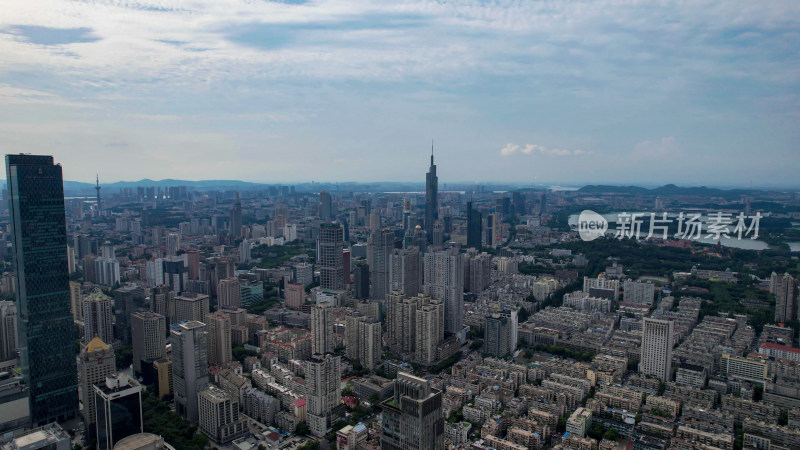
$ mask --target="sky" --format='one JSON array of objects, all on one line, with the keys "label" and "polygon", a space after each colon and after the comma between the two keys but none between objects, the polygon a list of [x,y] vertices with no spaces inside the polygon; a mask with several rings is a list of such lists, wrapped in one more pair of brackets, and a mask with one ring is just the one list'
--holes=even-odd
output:
[{"label": "sky", "polygon": [[598,183],[654,185],[662,184],[757,187],[799,187],[800,159],[800,0],[703,0],[437,1],[95,0],[0,0],[0,151],[51,154],[63,165],[65,179],[90,182],[98,174],[103,182],[142,179],[236,179],[256,182],[423,181],[433,140],[440,182]]}]

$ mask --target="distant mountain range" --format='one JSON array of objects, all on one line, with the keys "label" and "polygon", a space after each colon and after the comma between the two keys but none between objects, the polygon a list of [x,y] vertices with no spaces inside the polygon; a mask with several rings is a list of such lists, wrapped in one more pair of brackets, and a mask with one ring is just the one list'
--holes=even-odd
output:
[{"label": "distant mountain range", "polygon": [[[145,187],[156,187],[185,186],[200,190],[223,189],[252,189],[266,186],[268,184],[254,183],[236,180],[210,180],[192,181],[172,179],[155,180],[145,179],[135,181],[123,181],[111,183],[100,183],[102,190],[115,191],[126,188],[130,188],[135,189],[140,186]],[[64,188],[65,192],[78,193],[94,193],[95,183],[89,183],[73,181],[64,181]],[[3,186],[7,185],[5,180],[0,180]]]},{"label": "distant mountain range", "polygon": [[579,189],[578,192],[590,194],[604,194],[613,193],[620,194],[643,195],[662,196],[666,197],[671,196],[693,196],[710,197],[737,198],[746,195],[766,192],[762,190],[750,189],[727,189],[711,188],[703,186],[697,187],[679,187],[673,184],[668,184],[663,186],[651,189],[635,186],[592,185],[588,185]]},{"label": "distant mountain range", "polygon": [[[143,187],[156,187],[185,186],[197,190],[242,190],[261,189],[279,184],[293,185],[298,192],[317,192],[322,189],[334,191],[385,191],[408,192],[420,190],[424,184],[415,182],[384,182],[362,183],[353,182],[331,183],[259,183],[236,180],[205,180],[195,181],[172,179],[155,180],[142,179],[137,181],[124,181],[99,184],[104,192],[115,192],[121,189]],[[679,187],[673,184],[669,184],[655,188],[647,188],[638,186],[588,185],[579,188],[577,192],[593,195],[608,194],[664,196],[687,196],[718,197],[733,199],[746,195],[768,192],[764,190],[754,189],[732,189],[710,188],[705,186],[693,187]],[[64,189],[68,194],[94,194],[95,184],[75,181],[64,181]],[[460,190],[472,188],[475,184],[461,183],[447,183],[439,188]],[[514,190],[512,186],[489,183],[480,183],[493,189]],[[543,185],[535,189],[544,189]],[[5,186],[5,179],[0,181]]]}]

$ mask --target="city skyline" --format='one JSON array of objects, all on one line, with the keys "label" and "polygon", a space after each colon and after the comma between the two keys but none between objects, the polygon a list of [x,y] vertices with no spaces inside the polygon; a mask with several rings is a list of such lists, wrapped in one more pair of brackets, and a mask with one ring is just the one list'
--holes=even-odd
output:
[{"label": "city skyline", "polygon": [[[800,327],[796,230],[800,204],[795,193],[699,189],[623,190],[602,187],[558,193],[535,190],[502,191],[482,188],[439,196],[437,168],[431,155],[426,196],[376,190],[331,193],[269,185],[241,196],[238,191],[198,193],[185,186],[113,191],[96,202],[63,194],[62,169],[49,155],[7,155],[8,201],[4,265],[13,264],[0,281],[0,295],[18,300],[0,304],[0,365],[21,368],[1,381],[0,404],[19,411],[0,422],[0,429],[21,431],[55,421],[51,428],[14,437],[10,449],[20,448],[26,440],[72,442],[74,448],[108,448],[118,441],[162,439],[186,450],[234,442],[254,446],[263,440],[262,424],[271,430],[267,436],[306,450],[335,435],[337,448],[438,449],[460,446],[524,449],[614,448],[631,445],[735,448],[734,441],[793,449],[799,445],[800,353],[793,331]],[[681,210],[710,204],[721,209],[718,218],[754,213],[763,220],[763,248],[719,242],[714,246],[676,235],[650,241],[609,236],[586,242],[563,215],[589,205]],[[41,346],[41,338],[60,339],[62,347]],[[44,377],[57,377],[58,384],[42,385]],[[720,220],[721,234],[734,225]],[[65,335],[71,319],[74,342]],[[741,416],[742,426],[733,425],[733,413]]]},{"label": "city skyline", "polygon": [[67,180],[130,179],[132,173],[157,179],[238,179],[261,182],[415,180],[420,172],[423,151],[434,137],[442,180],[587,183],[795,186],[799,108],[798,62],[800,4],[790,1],[764,3],[710,1],[680,4],[552,3],[467,3],[415,1],[398,6],[380,2],[196,2],[190,6],[154,1],[84,3],[40,0],[6,7],[0,24],[0,144],[8,151],[50,154],[63,163]]},{"label": "city skyline", "polygon": [[0,450],[150,448],[196,450],[237,448],[433,450],[800,449],[800,29],[800,1],[694,0],[401,0],[28,0],[7,2],[0,15],[0,146],[6,154],[0,220]]}]

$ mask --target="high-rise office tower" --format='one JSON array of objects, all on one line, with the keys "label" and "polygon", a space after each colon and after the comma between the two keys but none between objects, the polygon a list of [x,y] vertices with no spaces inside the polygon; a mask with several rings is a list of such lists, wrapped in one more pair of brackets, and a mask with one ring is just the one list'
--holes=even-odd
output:
[{"label": "high-rise office tower", "polygon": [[798,280],[787,273],[779,276],[773,272],[770,279],[770,292],[775,296],[776,300],[775,323],[781,323],[797,319],[798,317]]},{"label": "high-rise office tower", "polygon": [[252,255],[251,251],[252,249],[252,245],[250,241],[246,238],[242,240],[242,241],[239,247],[239,263],[248,263],[252,259]]},{"label": "high-rise office tower", "polygon": [[548,199],[547,190],[543,191],[542,190],[540,201],[540,213],[544,213],[548,211]]},{"label": "high-rise office tower", "polygon": [[219,311],[209,314],[206,318],[206,323],[208,347],[208,361],[210,365],[223,366],[232,360],[231,329],[231,323],[229,315]]},{"label": "high-rise office tower", "polygon": [[119,261],[115,258],[109,258],[101,256],[97,258],[94,262],[97,284],[105,286],[112,287],[120,282],[120,270]]},{"label": "high-rise office tower", "polygon": [[168,284],[172,290],[178,293],[184,292],[188,283],[188,267],[186,267],[183,257],[169,256],[163,259],[163,270],[164,284]]},{"label": "high-rise office tower", "polygon": [[79,358],[79,368],[81,388],[80,391],[80,398],[83,408],[81,411],[85,424],[94,424],[96,419],[95,410],[95,405],[92,386],[105,380],[105,377],[116,374],[116,366],[114,349],[95,336],[89,343],[82,348]]},{"label": "high-rise office tower", "polygon": [[650,318],[643,318],[641,354],[639,369],[640,373],[653,376],[658,378],[664,382],[669,382],[672,375],[671,362],[672,364],[672,351],[674,339],[674,322],[671,320],[665,320]]},{"label": "high-rise office tower", "polygon": [[231,212],[230,224],[231,224],[230,230],[231,236],[235,239],[239,239],[242,235],[242,207],[239,195],[239,192],[236,192],[236,197],[232,207]]},{"label": "high-rise office tower", "polygon": [[512,200],[514,212],[517,215],[523,215],[527,213],[525,206],[525,200],[521,192],[515,190],[512,194]]},{"label": "high-rise office tower", "polygon": [[0,362],[15,359],[17,356],[17,347],[18,343],[17,332],[17,307],[15,303],[11,301],[0,301]]},{"label": "high-rise office tower", "polygon": [[112,291],[112,295],[114,299],[114,309],[116,321],[115,326],[115,336],[125,344],[130,344],[130,317],[133,312],[145,307],[146,303],[146,297],[144,289],[134,284],[128,284]]},{"label": "high-rise office tower", "polygon": [[479,253],[471,250],[467,253],[469,256],[469,268],[465,267],[465,273],[467,276],[467,280],[465,280],[465,287],[469,292],[478,293],[488,288],[492,280],[492,257],[487,252]]},{"label": "high-rise office tower", "polygon": [[186,259],[188,271],[188,278],[191,280],[195,280],[199,278],[200,270],[200,260],[201,252],[197,250],[187,250],[185,254],[186,255]]},{"label": "high-rise office tower", "polygon": [[84,274],[84,281],[92,283],[97,283],[97,276],[96,272],[95,261],[96,257],[92,255],[87,255],[82,259],[81,264]]},{"label": "high-rise office tower", "polygon": [[218,301],[217,302],[220,307],[224,306],[239,307],[241,306],[241,290],[240,283],[238,278],[227,278],[219,281],[217,292]]},{"label": "high-rise office tower", "polygon": [[112,450],[117,443],[126,437],[143,432],[142,399],[142,386],[134,379],[123,372],[106,377],[102,382],[97,383],[92,386],[96,408],[97,450]]},{"label": "high-rise office tower", "polygon": [[482,217],[480,211],[474,209],[472,201],[467,203],[467,248],[474,248],[480,250],[482,245]]},{"label": "high-rise office tower", "polygon": [[305,301],[305,290],[302,284],[287,283],[285,289],[285,294],[286,306],[293,309],[300,309]]},{"label": "high-rise office tower", "polygon": [[172,257],[176,256],[178,251],[180,248],[180,235],[176,233],[168,233],[166,236],[166,252],[167,256],[172,256]]},{"label": "high-rise office tower", "polygon": [[83,309],[82,304],[83,298],[81,290],[81,284],[77,282],[70,281],[69,285],[70,293],[71,311],[73,315],[74,320],[83,322]]},{"label": "high-rise office tower", "polygon": [[389,285],[389,292],[399,291],[408,296],[415,296],[420,290],[421,260],[419,250],[415,247],[410,247],[403,249],[393,249],[390,260]]},{"label": "high-rise office tower", "polygon": [[495,207],[495,211],[500,214],[501,219],[506,219],[510,218],[511,214],[511,199],[504,196],[496,199]]},{"label": "high-rise office tower", "polygon": [[201,322],[191,321],[172,325],[170,332],[170,341],[172,349],[174,401],[176,411],[192,423],[198,423],[199,414],[198,407],[198,394],[207,388],[209,383],[207,353],[207,345],[205,325]]},{"label": "high-rise office tower", "polygon": [[358,332],[358,322],[366,316],[362,312],[355,311],[347,314],[345,318],[345,331],[344,335],[345,347],[345,356],[352,360],[357,360],[359,351]]},{"label": "high-rise office tower", "polygon": [[371,371],[375,369],[381,361],[382,351],[382,328],[381,323],[378,319],[368,317],[360,321],[358,327],[359,351],[358,359],[363,367]]},{"label": "high-rise office tower", "polygon": [[332,210],[332,200],[330,194],[324,190],[322,190],[319,195],[320,202],[319,207],[319,216],[320,220],[325,221],[329,221],[333,219]]},{"label": "high-rise office tower", "polygon": [[136,374],[141,375],[145,369],[151,367],[153,362],[166,356],[166,339],[165,335],[166,325],[166,320],[164,316],[150,311],[138,311],[131,314],[131,329],[133,361],[134,370]]},{"label": "high-rise office tower", "polygon": [[150,288],[164,284],[164,273],[163,258],[157,258],[151,261],[147,261],[145,264],[146,276],[147,283]]},{"label": "high-rise office tower", "polygon": [[443,300],[445,307],[445,331],[454,334],[459,333],[463,326],[463,315],[464,261],[469,256],[453,251],[437,251],[424,254],[424,277],[423,292],[431,297]]},{"label": "high-rise office tower", "polygon": [[342,262],[343,266],[343,282],[346,286],[352,283],[352,281],[350,276],[351,272],[351,263],[352,265],[351,253],[349,249],[345,249],[343,252]]},{"label": "high-rise office tower", "polygon": [[438,220],[434,223],[433,230],[433,234],[431,242],[433,247],[441,247],[444,243],[444,238],[445,228],[444,221]]},{"label": "high-rise office tower", "polygon": [[13,266],[15,273],[15,288],[18,311],[18,329],[21,367],[30,395],[30,413],[34,425],[72,417],[77,413],[78,394],[76,362],[73,347],[73,318],[70,312],[70,299],[62,168],[54,164],[52,156],[26,155],[6,155],[6,175],[9,197],[9,211],[13,249]]},{"label": "high-rise office tower", "polygon": [[169,285],[161,285],[157,286],[152,289],[151,306],[152,311],[165,317],[168,325],[174,323],[174,303],[175,295],[174,291],[170,290]]},{"label": "high-rise office tower", "polygon": [[370,212],[369,221],[369,227],[370,233],[377,233],[382,227],[382,221],[380,211],[376,209]]},{"label": "high-rise office tower", "polygon": [[173,386],[172,361],[171,357],[167,357],[158,360],[153,363],[153,368],[155,372],[156,376],[155,384],[158,397],[163,400],[168,395],[172,396],[174,391]]},{"label": "high-rise office tower", "polygon": [[366,263],[360,262],[362,263],[357,263],[354,269],[354,297],[357,299],[365,299],[369,298],[370,292],[369,287],[370,283],[369,276],[369,267]]},{"label": "high-rise office tower", "polygon": [[73,241],[76,253],[76,257],[79,261],[92,254],[92,247],[90,238],[87,234],[81,233],[76,233],[73,237]]},{"label": "high-rise office tower", "polygon": [[178,323],[186,321],[194,321],[205,322],[206,316],[209,312],[209,300],[207,295],[190,293],[185,293],[181,295],[174,298],[174,312],[173,323]]},{"label": "high-rise office tower", "polygon": [[438,178],[436,174],[436,165],[434,164],[433,145],[432,146],[431,158],[429,171],[426,175],[426,192],[425,215],[425,230],[427,234],[428,243],[431,244],[433,237],[434,224],[438,217]]},{"label": "high-rise office tower", "polygon": [[214,442],[218,444],[226,444],[247,434],[248,419],[240,416],[239,397],[233,397],[224,390],[211,386],[199,394],[199,420],[200,430]]},{"label": "high-rise office tower", "polygon": [[378,232],[373,233],[368,240],[368,263],[371,273],[370,272],[371,287],[370,292],[373,299],[384,300],[389,291],[389,275],[391,255],[394,248],[394,231],[388,228],[384,228]]},{"label": "high-rise office tower", "polygon": [[366,316],[360,312],[354,312],[347,316],[345,320],[345,347],[346,355],[349,359],[356,360],[365,368],[373,370],[380,361],[381,353],[382,338],[380,321]]},{"label": "high-rise office tower", "polygon": [[83,343],[91,341],[96,336],[100,338],[103,342],[111,342],[114,338],[114,331],[111,325],[111,298],[105,294],[96,286],[83,301]]},{"label": "high-rise office tower", "polygon": [[301,263],[295,264],[292,268],[292,276],[295,283],[301,284],[305,287],[309,286],[313,281],[313,266],[308,263]]},{"label": "high-rise office tower", "polygon": [[234,262],[231,258],[213,257],[206,260],[204,280],[208,281],[208,293],[211,297],[216,298],[218,294],[217,291],[219,281],[225,279],[235,277],[235,266]]},{"label": "high-rise office tower", "polygon": [[415,340],[415,361],[424,364],[433,364],[437,359],[437,349],[438,345],[444,338],[445,308],[442,300],[422,295],[416,309]]},{"label": "high-rise office tower", "polygon": [[423,294],[412,297],[406,297],[400,291],[395,291],[388,296],[386,304],[387,312],[387,344],[396,352],[405,357],[424,364],[433,363],[437,357],[437,347],[444,337],[445,308],[442,301]]},{"label": "high-rise office tower", "polygon": [[438,450],[444,448],[444,420],[442,410],[442,395],[440,391],[431,387],[431,383],[424,379],[400,371],[395,381],[394,396],[382,402],[383,416],[383,430],[381,444],[382,450]]},{"label": "high-rise office tower", "polygon": [[400,291],[394,291],[387,296],[386,304],[387,340],[388,346],[398,353],[409,355],[414,352],[414,329],[416,325],[416,302],[419,297],[407,297]]},{"label": "high-rise office tower", "polygon": [[154,247],[161,247],[163,244],[164,227],[160,225],[155,225],[151,227],[151,242]]},{"label": "high-rise office tower", "polygon": [[518,323],[516,310],[505,310],[491,314],[485,319],[484,336],[484,348],[483,352],[494,356],[501,357],[514,352],[517,345],[517,327]]},{"label": "high-rise office tower", "polygon": [[403,230],[407,230],[412,227],[409,220],[412,215],[413,210],[412,209],[411,200],[405,197],[402,202],[402,210]]},{"label": "high-rise office tower", "polygon": [[318,354],[333,353],[335,346],[334,335],[334,325],[332,308],[329,302],[322,302],[312,307],[311,314],[312,350],[312,354]]},{"label": "high-rise office tower", "polygon": [[100,257],[94,260],[95,270],[97,279],[97,283],[106,286],[113,286],[118,283],[120,279],[119,262],[116,256],[116,251],[110,242],[106,242],[100,249]]},{"label": "high-rise office tower", "polygon": [[341,224],[337,223],[321,223],[320,228],[318,247],[319,251],[320,275],[320,287],[324,289],[341,290],[343,287],[343,271],[342,267],[343,245],[343,230]]},{"label": "high-rise office tower", "polygon": [[496,248],[502,244],[502,231],[503,227],[500,212],[493,212],[488,215],[487,220],[487,239],[489,239],[489,244],[492,248]]},{"label": "high-rise office tower", "polygon": [[76,265],[75,250],[73,247],[67,247],[68,263],[68,271],[70,275],[76,272]]},{"label": "high-rise office tower", "polygon": [[342,413],[341,402],[341,357],[330,354],[321,355],[316,354],[309,360],[304,362],[304,368],[306,384],[307,414],[307,421],[311,434],[318,437],[324,436],[329,428]]}]

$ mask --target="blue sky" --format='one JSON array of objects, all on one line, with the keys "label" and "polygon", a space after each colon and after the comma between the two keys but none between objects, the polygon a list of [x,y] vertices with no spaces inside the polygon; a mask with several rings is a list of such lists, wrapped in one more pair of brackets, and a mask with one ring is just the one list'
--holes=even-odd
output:
[{"label": "blue sky", "polygon": [[76,1],[31,0],[6,3],[0,16],[0,148],[5,152],[52,153],[63,165],[66,179],[91,182],[97,172],[106,182],[144,178],[235,179],[261,182],[423,180],[431,138],[435,141],[440,180],[575,184],[600,183],[798,187],[800,152],[800,2],[793,0],[762,2],[729,0],[655,1],[415,1],[115,0]]}]

